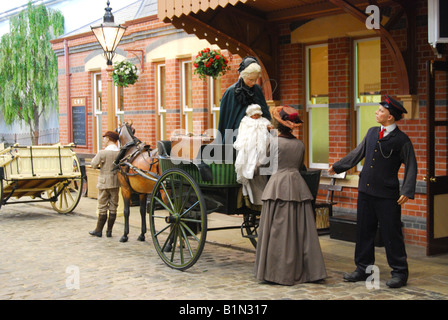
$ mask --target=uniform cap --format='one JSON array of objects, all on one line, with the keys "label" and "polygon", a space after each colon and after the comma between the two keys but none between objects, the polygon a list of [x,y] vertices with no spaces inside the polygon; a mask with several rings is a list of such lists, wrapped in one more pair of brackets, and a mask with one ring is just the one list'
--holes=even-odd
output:
[{"label": "uniform cap", "polygon": [[391,114],[392,115],[393,115],[396,121],[402,119],[403,113],[407,113],[406,109],[403,106],[400,102],[393,98],[388,95],[385,95],[385,100],[379,103],[385,108],[388,109]]}]

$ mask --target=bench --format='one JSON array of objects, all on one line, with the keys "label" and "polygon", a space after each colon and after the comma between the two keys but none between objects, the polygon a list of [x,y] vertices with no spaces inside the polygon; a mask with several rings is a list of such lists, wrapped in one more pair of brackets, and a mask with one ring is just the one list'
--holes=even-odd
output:
[{"label": "bench", "polygon": [[[316,224],[319,235],[329,234],[331,239],[344,240],[342,241],[356,242],[356,231],[357,219],[356,215],[346,214],[348,215],[339,215],[333,216],[333,212],[332,207],[337,203],[333,199],[335,191],[341,192],[344,186],[336,184],[336,182],[346,178],[346,172],[330,176],[327,171],[322,171],[321,178],[330,178],[330,184],[320,184],[319,189],[327,190],[327,196],[325,201],[316,202],[315,210],[316,212]],[[374,243],[376,247],[381,247],[385,246],[378,228]]]},{"label": "bench", "polygon": [[316,227],[318,231],[319,235],[328,234],[330,233],[330,218],[333,214],[333,207],[337,202],[334,201],[334,192],[339,192],[343,190],[343,186],[336,183],[339,180],[345,179],[347,173],[345,172],[339,174],[329,175],[327,170],[322,170],[321,174],[321,178],[331,179],[328,184],[322,183],[319,184],[319,189],[327,191],[326,201],[321,201],[317,200],[315,203],[315,207]]},{"label": "bench", "polygon": [[[330,238],[340,240],[351,242],[356,242],[356,233],[357,217],[354,215],[336,215],[338,216],[333,216],[329,218],[330,224]],[[380,228],[378,227],[374,242],[375,247],[384,247],[384,242],[381,236]]]}]

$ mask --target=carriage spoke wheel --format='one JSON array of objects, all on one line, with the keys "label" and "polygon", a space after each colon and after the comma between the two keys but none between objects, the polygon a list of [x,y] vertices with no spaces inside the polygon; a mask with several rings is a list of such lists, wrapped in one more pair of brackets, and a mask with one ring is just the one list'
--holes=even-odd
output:
[{"label": "carriage spoke wheel", "polygon": [[[192,177],[187,173],[178,169],[169,169],[163,173],[154,187],[151,197],[149,211],[150,230],[155,248],[163,261],[172,268],[179,270],[185,270],[191,267],[199,258],[201,254],[206,240],[207,224],[207,216],[205,202],[201,191],[199,187]],[[156,205],[161,205],[163,209],[155,211]]]},{"label": "carriage spoke wheel", "polygon": [[[54,210],[60,213],[69,213],[73,211],[78,204],[80,200],[82,194],[83,184],[83,180],[81,175],[75,178],[62,181],[58,184],[52,189],[48,191],[48,197],[51,198],[55,196],[53,195],[58,195],[55,201],[49,201]],[[81,172],[80,166],[78,160],[74,158],[73,165],[73,172]]]}]

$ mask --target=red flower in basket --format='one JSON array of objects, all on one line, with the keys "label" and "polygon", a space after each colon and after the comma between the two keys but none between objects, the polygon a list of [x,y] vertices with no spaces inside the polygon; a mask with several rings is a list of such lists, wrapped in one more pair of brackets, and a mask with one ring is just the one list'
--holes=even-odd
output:
[{"label": "red flower in basket", "polygon": [[224,75],[231,67],[227,65],[229,61],[217,50],[211,50],[210,48],[206,48],[199,52],[195,59],[193,64],[196,68],[194,73],[198,75],[200,79],[205,80],[207,75],[215,79],[220,76]]}]

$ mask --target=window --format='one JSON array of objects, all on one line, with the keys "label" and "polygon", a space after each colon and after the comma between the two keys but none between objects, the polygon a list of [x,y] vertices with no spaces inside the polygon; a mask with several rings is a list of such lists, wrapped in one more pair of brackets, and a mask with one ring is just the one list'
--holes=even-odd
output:
[{"label": "window", "polygon": [[117,123],[120,124],[124,123],[124,88],[121,86],[115,86],[115,112],[117,119]]},{"label": "window", "polygon": [[328,112],[329,108],[328,83],[328,45],[320,45],[310,46],[306,48],[307,69],[306,72],[307,80],[306,84],[307,88],[306,93],[309,128],[309,151],[310,167],[328,169],[329,155],[329,117]]},{"label": "window", "polygon": [[185,133],[193,133],[193,125],[192,90],[192,65],[191,61],[182,61],[181,75],[182,97],[182,112],[184,118],[182,122],[182,128],[185,129]]},{"label": "window", "polygon": [[94,147],[95,153],[102,149],[102,88],[101,73],[99,72],[93,74],[93,88],[94,98],[93,96],[94,108]]},{"label": "window", "polygon": [[[381,101],[381,46],[380,39],[370,39],[358,40],[354,42],[354,50],[355,102],[355,107],[357,127],[357,145],[361,142],[370,127],[380,125],[376,122],[375,113]],[[362,170],[362,162],[356,169]]]},{"label": "window", "polygon": [[166,93],[165,95],[166,90],[165,85],[166,87],[166,82],[165,65],[160,63],[157,67],[157,113],[158,117],[157,122],[157,127],[160,129],[157,133],[157,140],[167,140],[166,131]]},{"label": "window", "polygon": [[216,79],[210,78],[209,85],[209,98],[210,96],[209,103],[209,123],[210,135],[216,136],[216,131],[218,130],[219,114],[220,110],[221,88],[221,79],[219,78]]}]

